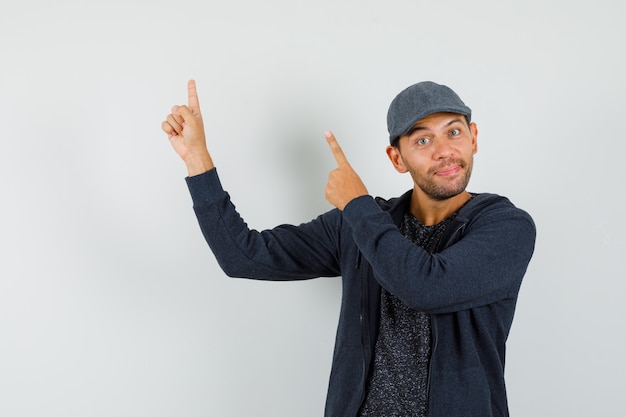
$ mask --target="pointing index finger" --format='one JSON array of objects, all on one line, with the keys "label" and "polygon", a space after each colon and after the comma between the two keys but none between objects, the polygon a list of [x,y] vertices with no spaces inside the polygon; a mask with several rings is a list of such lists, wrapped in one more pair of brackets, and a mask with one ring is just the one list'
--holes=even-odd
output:
[{"label": "pointing index finger", "polygon": [[199,102],[197,93],[195,80],[189,80],[188,83],[188,107],[191,109],[199,109]]},{"label": "pointing index finger", "polygon": [[329,131],[326,131],[325,134],[328,144],[333,155],[338,165],[349,164],[347,159],[336,139],[333,133]]}]

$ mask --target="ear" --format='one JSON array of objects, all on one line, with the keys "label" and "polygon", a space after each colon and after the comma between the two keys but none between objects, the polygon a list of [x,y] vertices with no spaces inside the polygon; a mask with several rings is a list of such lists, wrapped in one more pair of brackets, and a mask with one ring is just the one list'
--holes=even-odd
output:
[{"label": "ear", "polygon": [[390,145],[386,147],[386,152],[391,162],[396,170],[400,173],[404,173],[409,172],[403,161],[400,151],[399,147]]},{"label": "ear", "polygon": [[476,154],[478,150],[477,145],[477,141],[478,131],[476,123],[473,122],[469,125],[472,138],[472,146],[473,154]]}]

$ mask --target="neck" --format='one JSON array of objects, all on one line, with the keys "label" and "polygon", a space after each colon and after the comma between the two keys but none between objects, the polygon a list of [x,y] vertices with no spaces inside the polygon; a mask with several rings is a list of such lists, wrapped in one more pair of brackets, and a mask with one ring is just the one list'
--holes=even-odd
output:
[{"label": "neck", "polygon": [[421,190],[416,187],[413,191],[411,199],[411,213],[426,226],[436,225],[460,209],[471,197],[470,193],[464,191],[457,195],[445,200],[438,201],[426,196]]}]

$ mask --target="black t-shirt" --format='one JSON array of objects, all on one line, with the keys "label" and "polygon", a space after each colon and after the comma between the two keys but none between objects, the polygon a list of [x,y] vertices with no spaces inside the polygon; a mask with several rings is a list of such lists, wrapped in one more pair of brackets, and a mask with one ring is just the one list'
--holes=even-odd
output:
[{"label": "black t-shirt", "polygon": [[[395,417],[423,417],[427,416],[428,394],[428,376],[432,337],[430,315],[410,308],[395,296],[383,288],[381,292],[380,322],[378,335],[375,347],[374,362],[368,380],[365,400],[360,411],[359,417]],[[409,213],[406,213],[400,226],[401,233],[410,240],[432,254],[454,216],[454,214],[436,225],[426,226]]]}]

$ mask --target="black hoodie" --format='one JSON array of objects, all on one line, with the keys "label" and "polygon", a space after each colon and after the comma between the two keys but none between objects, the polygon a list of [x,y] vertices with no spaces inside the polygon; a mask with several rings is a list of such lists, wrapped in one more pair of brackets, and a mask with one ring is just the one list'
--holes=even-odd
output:
[{"label": "black hoodie", "polygon": [[341,211],[334,209],[298,226],[284,225],[260,232],[248,228],[223,189],[215,170],[186,179],[201,229],[219,264],[228,276],[268,280],[296,280],[327,276],[342,276],[342,300],[325,412],[326,417],[355,417],[363,400],[378,329],[378,314],[381,286],[410,307],[431,314],[433,341],[429,380],[429,417],[474,416],[478,417],[509,416],[504,379],[505,344],[513,318],[519,288],[533,252],[536,234],[534,222],[527,213],[517,208],[506,198],[491,194],[476,194],[458,213],[438,251],[431,254],[411,242],[400,233],[398,226],[410,202],[411,191],[398,198],[388,201],[365,196],[354,199]]}]

